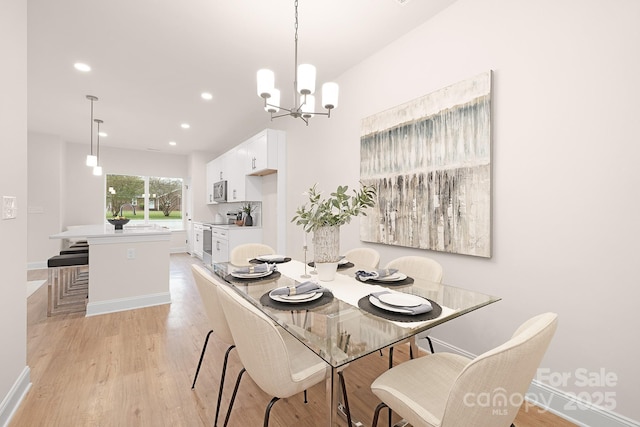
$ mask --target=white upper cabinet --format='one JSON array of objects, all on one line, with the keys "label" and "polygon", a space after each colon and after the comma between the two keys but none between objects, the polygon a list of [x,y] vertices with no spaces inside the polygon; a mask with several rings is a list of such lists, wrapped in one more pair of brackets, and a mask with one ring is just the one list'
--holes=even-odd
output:
[{"label": "white upper cabinet", "polygon": [[227,202],[257,201],[262,201],[262,182],[256,177],[247,176],[246,171],[247,147],[247,143],[242,143],[225,154],[226,158],[227,172],[226,176],[227,182]]},{"label": "white upper cabinet", "polygon": [[262,201],[262,185],[261,176],[277,172],[278,166],[278,153],[279,147],[284,147],[285,137],[285,131],[266,129],[208,163],[206,169],[207,191],[207,204],[214,204],[213,184],[220,181],[227,181],[227,202]]},{"label": "white upper cabinet", "polygon": [[246,141],[247,147],[247,175],[254,175],[259,176],[271,174],[276,172],[278,168],[278,149],[279,141],[284,141],[285,136],[285,132],[271,129],[265,129],[265,130]]}]

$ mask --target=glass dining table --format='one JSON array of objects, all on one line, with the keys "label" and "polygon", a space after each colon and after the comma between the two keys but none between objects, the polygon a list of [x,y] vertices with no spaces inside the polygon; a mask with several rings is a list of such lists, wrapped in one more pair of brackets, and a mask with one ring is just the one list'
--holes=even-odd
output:
[{"label": "glass dining table", "polygon": [[[312,300],[278,301],[268,296],[271,290],[282,287],[293,287],[305,281],[317,281],[317,275],[306,278],[313,269],[296,259],[276,265],[276,271],[263,277],[253,278],[238,278],[231,274],[237,267],[227,263],[213,264],[213,272],[284,329],[324,360],[331,367],[331,374],[326,381],[326,392],[328,411],[328,427],[336,426],[340,407],[338,370],[350,362],[410,338],[433,327],[500,300],[500,298],[453,286],[404,276],[395,281],[360,281],[355,274],[359,267],[350,263],[339,269],[333,281],[317,283],[330,292],[324,292]],[[434,309],[432,313],[416,316],[397,310],[389,312],[380,308],[385,305],[376,304],[371,294],[386,291],[413,295],[428,299]],[[415,339],[411,339],[412,351],[416,352]]]}]

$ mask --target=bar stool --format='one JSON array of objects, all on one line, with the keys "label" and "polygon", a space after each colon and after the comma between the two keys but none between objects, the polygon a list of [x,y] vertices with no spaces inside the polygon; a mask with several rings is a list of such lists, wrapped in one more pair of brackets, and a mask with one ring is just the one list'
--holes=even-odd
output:
[{"label": "bar stool", "polygon": [[86,310],[86,302],[88,295],[88,273],[83,274],[81,270],[88,268],[88,252],[86,253],[76,253],[56,255],[48,259],[48,301],[47,316],[64,313],[81,312]]}]

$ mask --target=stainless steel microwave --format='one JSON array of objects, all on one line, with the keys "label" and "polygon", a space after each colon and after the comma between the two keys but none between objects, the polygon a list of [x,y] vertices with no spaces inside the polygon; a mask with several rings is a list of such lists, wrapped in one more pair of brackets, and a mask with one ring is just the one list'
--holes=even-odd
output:
[{"label": "stainless steel microwave", "polygon": [[220,181],[213,184],[213,198],[215,202],[226,202],[227,200],[227,180],[222,180],[224,181]]}]

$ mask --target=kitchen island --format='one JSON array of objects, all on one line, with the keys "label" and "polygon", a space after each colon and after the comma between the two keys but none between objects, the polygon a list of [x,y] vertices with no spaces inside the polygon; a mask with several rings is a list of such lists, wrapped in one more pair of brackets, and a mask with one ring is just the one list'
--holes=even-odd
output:
[{"label": "kitchen island", "polygon": [[86,239],[89,245],[89,288],[86,315],[90,316],[163,304],[169,304],[171,300],[169,284],[170,272],[170,230],[152,225],[125,225],[123,230],[115,230],[111,224],[72,227],[66,231],[50,236],[51,239]]}]

